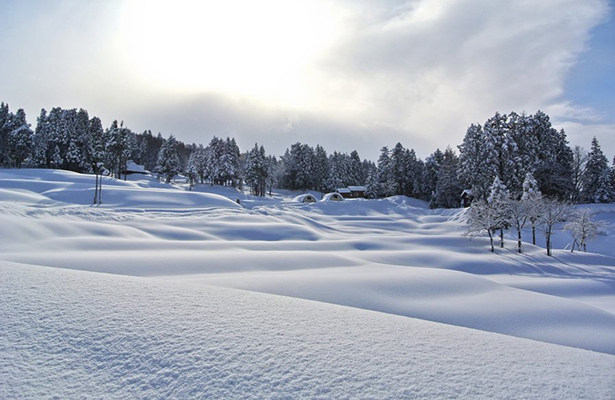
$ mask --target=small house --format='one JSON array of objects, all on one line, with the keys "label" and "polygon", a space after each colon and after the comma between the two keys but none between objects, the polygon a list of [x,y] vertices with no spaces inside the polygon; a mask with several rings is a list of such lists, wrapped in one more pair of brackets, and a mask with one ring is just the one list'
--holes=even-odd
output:
[{"label": "small house", "polygon": [[317,201],[315,197],[313,195],[309,194],[301,194],[303,195],[296,196],[293,200],[294,202],[307,203],[316,203]]},{"label": "small house", "polygon": [[338,188],[337,190],[336,188],[336,193],[340,194],[343,198],[351,198],[352,192],[347,188]]},{"label": "small house", "polygon": [[473,201],[473,197],[471,189],[465,189],[462,193],[460,197],[460,202],[462,207],[465,208],[469,207],[472,201]]},{"label": "small house", "polygon": [[330,202],[328,201],[338,202],[343,201],[343,198],[341,194],[337,193],[328,193],[323,196],[322,202]]},{"label": "small house", "polygon": [[367,190],[365,186],[348,186],[348,190],[350,190],[351,194],[350,198],[364,198],[366,190]]},{"label": "small house", "polygon": [[126,176],[127,175],[138,174],[146,175],[150,174],[150,171],[144,170],[146,169],[142,166],[137,164],[132,160],[128,160],[126,163],[126,167],[124,172]]}]

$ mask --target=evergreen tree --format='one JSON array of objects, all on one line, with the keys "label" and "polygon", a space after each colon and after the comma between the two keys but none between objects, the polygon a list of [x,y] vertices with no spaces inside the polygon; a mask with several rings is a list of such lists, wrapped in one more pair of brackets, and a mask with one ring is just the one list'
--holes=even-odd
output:
[{"label": "evergreen tree", "polygon": [[9,142],[9,154],[10,164],[18,168],[21,168],[23,161],[30,156],[32,149],[33,137],[32,139],[33,133],[30,128],[30,124],[27,123],[25,113],[23,109],[19,109],[14,116],[11,124],[13,129],[10,133]]},{"label": "evergreen tree", "polygon": [[435,200],[437,207],[448,208],[454,208],[459,207],[459,201],[462,190],[457,178],[458,158],[454,151],[448,146],[444,153],[442,162],[439,168],[438,173],[436,188]]},{"label": "evergreen tree", "polygon": [[314,164],[313,173],[314,185],[314,189],[321,192],[325,192],[327,190],[327,186],[329,174],[329,160],[326,152],[324,148],[320,145],[316,145],[314,152]]},{"label": "evergreen tree", "polygon": [[[488,189],[493,179],[492,172],[492,168],[483,169],[485,161],[483,159],[483,140],[484,142],[482,127],[478,124],[472,124],[467,131],[462,144],[458,146],[460,153],[458,176],[459,180],[465,189],[471,189],[475,198],[480,199],[486,199],[488,193]],[[433,168],[438,164],[437,159],[434,159],[432,164],[428,168]],[[435,187],[435,183],[432,183],[433,188],[429,188],[433,194]],[[428,174],[433,177],[433,172],[429,170]],[[434,156],[438,155],[434,152]],[[431,180],[428,182],[435,182]]]},{"label": "evergreen tree", "polygon": [[347,180],[349,185],[355,186],[359,186],[364,184],[366,178],[363,171],[362,162],[358,153],[355,149],[350,154],[348,169],[348,176]]},{"label": "evergreen tree", "polygon": [[156,169],[157,172],[165,176],[165,182],[170,183],[175,176],[181,172],[181,167],[179,157],[177,153],[177,142],[174,136],[170,135],[168,139],[163,143],[158,156],[158,161]]},{"label": "evergreen tree", "polygon": [[608,171],[608,160],[604,155],[598,141],[595,136],[591,143],[591,151],[588,153],[586,167],[582,178],[583,186],[583,197],[585,202],[592,203],[600,201],[600,197],[604,196],[605,188],[605,181],[604,177],[605,171]]},{"label": "evergreen tree", "polygon": [[378,197],[383,196],[385,197],[395,195],[397,188],[392,169],[392,165],[389,150],[387,146],[381,147],[381,152],[380,156],[378,160],[378,180],[380,188],[378,192]]}]

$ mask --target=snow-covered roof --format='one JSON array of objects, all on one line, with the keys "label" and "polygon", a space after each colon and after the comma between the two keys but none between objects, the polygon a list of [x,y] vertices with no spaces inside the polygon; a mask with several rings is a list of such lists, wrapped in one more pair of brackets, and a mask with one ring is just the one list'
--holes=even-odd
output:
[{"label": "snow-covered roof", "polygon": [[313,195],[309,194],[304,194],[297,196],[292,200],[295,202],[308,203],[312,202],[316,202],[316,198]]},{"label": "snow-covered roof", "polygon": [[125,171],[129,173],[135,173],[148,174],[151,172],[146,170],[145,170],[143,166],[137,164],[132,160],[128,160],[126,164],[126,168]]},{"label": "snow-covered roof", "polygon": [[348,186],[348,189],[353,192],[357,192],[361,191],[365,192],[366,191],[366,187],[364,186]]},{"label": "snow-covered roof", "polygon": [[338,193],[328,193],[324,195],[322,200],[320,200],[324,202],[327,201],[342,201],[343,199],[343,197]]},{"label": "snow-covered roof", "polygon": [[466,193],[468,196],[472,196],[472,190],[470,189],[466,189],[462,192],[461,196],[463,197]]},{"label": "snow-covered roof", "polygon": [[346,193],[350,194],[351,192],[352,191],[348,188],[339,188],[335,190],[339,193]]}]

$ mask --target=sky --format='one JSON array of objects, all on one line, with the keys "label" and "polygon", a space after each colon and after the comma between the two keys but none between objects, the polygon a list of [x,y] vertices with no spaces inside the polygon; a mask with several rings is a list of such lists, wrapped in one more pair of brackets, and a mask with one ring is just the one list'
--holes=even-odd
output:
[{"label": "sky", "polygon": [[362,157],[376,160],[381,147],[401,143],[424,158],[436,149],[460,144],[469,124],[483,122],[497,112],[533,113],[540,109],[550,115],[554,127],[566,129],[570,144],[589,148],[592,136],[596,136],[609,160],[615,155],[615,2],[606,0],[526,0],[508,1],[478,0],[343,0],[333,1],[257,0],[199,1],[113,0],[105,1],[63,0],[1,0],[0,27],[0,100],[9,104],[12,111],[23,108],[33,126],[42,107],[84,108],[108,127],[115,118],[137,133],[148,129],[165,137],[170,134],[187,143],[208,143],[213,135],[235,137],[242,151],[263,143],[268,153],[279,155],[294,142],[323,145],[329,152],[357,150]]}]

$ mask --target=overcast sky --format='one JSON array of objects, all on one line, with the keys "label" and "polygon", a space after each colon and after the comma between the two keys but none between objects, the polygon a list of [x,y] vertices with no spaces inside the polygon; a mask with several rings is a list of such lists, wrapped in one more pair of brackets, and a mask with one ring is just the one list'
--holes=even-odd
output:
[{"label": "overcast sky", "polygon": [[596,134],[609,160],[615,153],[615,28],[613,3],[605,0],[448,0],[232,1],[168,1],[0,0],[0,101],[8,102],[12,110],[24,108],[33,126],[42,107],[85,108],[109,126],[113,119],[123,120],[136,133],[150,128],[154,133],[173,134],[184,142],[208,143],[212,136],[234,136],[244,151],[257,141],[273,154],[280,154],[294,142],[323,145],[329,152],[358,150],[362,157],[376,159],[381,146],[401,142],[424,158],[436,148],[459,145],[470,123],[483,122],[497,111],[504,113],[543,110],[550,115],[555,126],[565,128],[571,143],[589,148],[591,137]]}]

